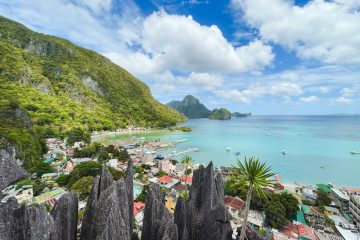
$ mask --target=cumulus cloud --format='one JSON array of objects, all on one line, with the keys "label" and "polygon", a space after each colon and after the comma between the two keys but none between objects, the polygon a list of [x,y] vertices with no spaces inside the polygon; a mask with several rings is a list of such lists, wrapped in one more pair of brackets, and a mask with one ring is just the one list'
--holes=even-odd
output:
[{"label": "cumulus cloud", "polygon": [[340,97],[339,97],[335,99],[335,103],[345,104],[349,104],[353,102],[353,100],[342,96]]},{"label": "cumulus cloud", "polygon": [[303,92],[299,85],[295,83],[283,82],[282,83],[278,83],[272,86],[270,86],[268,90],[270,94],[280,96],[294,96],[301,95]]},{"label": "cumulus cloud", "polygon": [[358,10],[360,6],[359,0],[311,0],[302,7],[294,5],[293,1],[277,0],[270,1],[266,0],[232,0],[231,5],[238,17],[243,19],[251,26],[259,30],[259,33],[262,39],[276,43],[295,51],[302,58],[309,59],[316,59],[322,62],[328,63],[345,64],[356,64],[360,63],[360,15]]},{"label": "cumulus cloud", "polygon": [[319,101],[319,98],[315,96],[310,96],[308,97],[301,97],[300,100],[301,102],[308,103],[314,103]]}]

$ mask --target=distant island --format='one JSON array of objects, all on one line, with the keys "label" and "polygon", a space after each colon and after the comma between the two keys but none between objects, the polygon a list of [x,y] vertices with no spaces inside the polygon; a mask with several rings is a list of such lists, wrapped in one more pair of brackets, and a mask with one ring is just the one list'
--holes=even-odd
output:
[{"label": "distant island", "polygon": [[231,117],[239,118],[248,117],[252,115],[252,113],[251,112],[247,113],[233,112],[232,114],[231,112]]},{"label": "distant island", "polygon": [[174,109],[183,114],[188,118],[192,119],[193,118],[207,118],[212,112],[208,109],[202,104],[200,102],[197,98],[191,95],[187,95],[182,101],[177,101],[175,100],[168,103],[166,105]]},{"label": "distant island", "polygon": [[214,120],[226,120],[231,119],[231,117],[239,118],[242,117],[247,117],[251,116],[251,113],[243,113],[237,112],[231,113],[228,109],[224,108],[215,109],[211,111],[195,97],[191,95],[187,95],[184,99],[180,101],[176,100],[171,101],[168,103],[166,105],[185,115],[188,119],[203,118],[208,118]]},{"label": "distant island", "polygon": [[210,114],[208,118],[214,120],[227,120],[231,119],[231,115],[230,111],[224,108],[219,108],[221,109],[214,109],[211,114]]}]

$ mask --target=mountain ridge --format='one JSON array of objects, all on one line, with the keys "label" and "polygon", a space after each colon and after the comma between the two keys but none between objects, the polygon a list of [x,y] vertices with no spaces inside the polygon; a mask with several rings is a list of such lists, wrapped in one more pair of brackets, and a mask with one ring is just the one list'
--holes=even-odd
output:
[{"label": "mountain ridge", "polygon": [[[105,57],[93,51],[77,46],[69,41],[57,37],[34,32],[19,23],[0,16],[0,89],[1,93],[0,100],[0,146],[5,140],[18,148],[17,157],[28,162],[39,162],[45,149],[44,138],[53,136],[65,137],[67,133],[73,129],[81,129],[81,131],[112,130],[130,125],[153,127],[164,127],[174,125],[185,120],[184,116],[155,100],[152,96],[148,86]],[[27,170],[35,164],[31,163],[25,166]],[[25,150],[24,146],[28,146]]]}]

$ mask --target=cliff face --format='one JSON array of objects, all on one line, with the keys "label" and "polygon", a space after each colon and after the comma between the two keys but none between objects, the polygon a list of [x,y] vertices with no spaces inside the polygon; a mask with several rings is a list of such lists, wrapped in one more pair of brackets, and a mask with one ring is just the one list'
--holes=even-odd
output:
[{"label": "cliff face", "polygon": [[78,199],[76,195],[72,193],[70,193],[62,196],[54,207],[51,212],[55,223],[55,227],[58,234],[59,239],[64,240],[76,240],[77,233],[78,209]]},{"label": "cliff face", "polygon": [[166,105],[172,108],[173,108],[179,112],[184,114],[186,117],[191,118],[204,118],[208,117],[211,112],[211,111],[206,108],[203,104],[201,104],[199,100],[193,96],[192,95],[188,95],[181,101],[171,101]]},{"label": "cliff face", "polygon": [[18,204],[15,198],[11,198],[5,203],[0,203],[0,239],[5,240],[76,240],[77,224],[77,209],[78,203],[76,195],[72,194],[66,194],[61,197],[52,210],[51,215],[47,212],[44,206],[37,207]]},{"label": "cliff face", "polygon": [[173,218],[165,207],[164,204],[164,197],[160,190],[159,185],[151,183],[148,192],[146,206],[144,212],[144,217],[142,233],[142,240],[156,240],[160,239],[167,240],[178,240],[178,234],[177,227],[174,222]]},{"label": "cliff face", "polygon": [[179,240],[220,240],[231,239],[232,230],[230,223],[230,216],[224,205],[224,186],[220,174],[215,174],[214,172],[212,162],[205,168],[201,166],[199,169],[194,172],[193,181],[189,195],[189,200],[186,201],[178,200],[175,210],[175,222],[178,228],[179,236]]},{"label": "cliff face", "polygon": [[[29,175],[27,172],[16,164],[16,159],[15,159],[6,151],[2,149],[0,149],[0,193],[3,188],[4,188],[11,184],[11,183],[24,178],[28,177]],[[1,192],[0,195],[1,197]]]},{"label": "cliff face", "polygon": [[100,176],[96,178],[89,196],[83,220],[80,239],[89,240],[94,240],[119,239],[130,240],[132,237],[133,205],[132,187],[133,189],[132,166],[129,161],[127,178],[114,182],[111,174],[106,167],[102,168]]}]

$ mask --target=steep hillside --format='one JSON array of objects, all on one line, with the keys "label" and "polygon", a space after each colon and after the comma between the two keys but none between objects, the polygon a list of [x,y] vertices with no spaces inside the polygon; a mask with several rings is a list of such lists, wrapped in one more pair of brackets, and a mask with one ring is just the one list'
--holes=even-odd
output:
[{"label": "steep hillside", "polygon": [[[43,146],[42,141],[45,136],[58,135],[64,135],[72,129],[77,128],[84,130],[108,130],[126,126],[131,124],[145,126],[169,126],[185,120],[183,116],[172,109],[161,104],[152,98],[149,88],[122,68],[114,64],[108,59],[93,51],[81,48],[66,40],[34,32],[20,24],[0,16],[0,143],[5,139],[18,147],[20,157],[24,159],[39,158]],[[26,147],[29,152],[26,157],[21,149]]]},{"label": "steep hillside", "polygon": [[186,117],[191,118],[204,118],[208,117],[211,112],[212,111],[208,110],[203,104],[202,105],[198,99],[191,95],[187,95],[182,101],[172,101],[166,104],[169,106],[173,108],[179,112],[184,114]]}]

